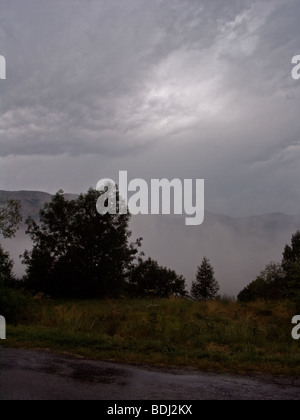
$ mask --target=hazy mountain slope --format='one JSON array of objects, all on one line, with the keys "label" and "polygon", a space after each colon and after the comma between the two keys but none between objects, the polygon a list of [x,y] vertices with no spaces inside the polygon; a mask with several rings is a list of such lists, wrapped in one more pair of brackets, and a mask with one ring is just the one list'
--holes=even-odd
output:
[{"label": "hazy mountain slope", "polygon": [[[22,191],[12,192],[4,191],[0,190],[0,203],[4,202],[9,199],[19,200],[22,206],[23,222],[29,217],[31,217],[38,221],[39,215],[39,210],[43,207],[44,203],[51,201],[52,195],[44,192],[32,191]],[[70,199],[76,197],[76,195],[66,194],[65,196]]]},{"label": "hazy mountain slope", "polygon": [[[131,226],[134,237],[143,237],[143,249],[146,254],[158,260],[160,264],[173,268],[180,273],[186,276],[189,286],[194,278],[197,267],[205,254],[210,258],[215,268],[217,278],[222,286],[222,292],[235,295],[247,284],[254,279],[267,263],[273,260],[280,261],[285,244],[290,242],[291,237],[300,227],[300,216],[290,216],[278,213],[244,218],[232,218],[227,216],[206,213],[204,224],[197,227],[187,227],[181,218],[169,216],[132,216]],[[21,200],[24,217],[32,216],[37,220],[39,210],[45,202],[51,200],[51,195],[43,192],[10,192],[0,191],[0,202],[8,198],[12,198]],[[24,269],[18,260],[18,256],[31,245],[22,228],[15,239],[3,241],[5,248],[9,250],[16,262],[16,271],[19,275]],[[76,197],[73,195],[66,195],[70,198]]]}]

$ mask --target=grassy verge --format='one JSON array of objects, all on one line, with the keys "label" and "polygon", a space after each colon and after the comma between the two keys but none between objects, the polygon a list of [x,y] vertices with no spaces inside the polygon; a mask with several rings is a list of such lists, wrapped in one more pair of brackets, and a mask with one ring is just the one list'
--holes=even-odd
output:
[{"label": "grassy verge", "polygon": [[274,303],[259,302],[254,304],[243,305],[231,302],[221,302],[199,303],[187,300],[170,299],[153,301],[143,300],[105,301],[61,301],[37,303],[19,325],[8,325],[6,347],[45,348],[60,352],[68,352],[90,358],[138,364],[163,365],[182,367],[192,367],[204,370],[230,371],[237,373],[261,372],[270,374],[300,376],[300,342],[294,341],[291,336],[292,327],[291,320],[294,314],[288,302]]}]

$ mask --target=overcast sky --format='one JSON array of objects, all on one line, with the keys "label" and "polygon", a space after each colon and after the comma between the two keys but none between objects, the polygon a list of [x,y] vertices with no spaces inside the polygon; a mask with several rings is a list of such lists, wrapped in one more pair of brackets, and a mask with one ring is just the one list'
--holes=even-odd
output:
[{"label": "overcast sky", "polygon": [[117,178],[119,170],[128,170],[129,178],[206,178],[206,210],[238,216],[271,212],[300,213],[300,82],[291,79],[292,57],[300,53],[299,0],[110,0],[0,0],[0,52],[7,60],[7,81],[0,80],[0,190],[40,190],[53,193],[61,188],[68,192],[83,192],[103,178]]}]

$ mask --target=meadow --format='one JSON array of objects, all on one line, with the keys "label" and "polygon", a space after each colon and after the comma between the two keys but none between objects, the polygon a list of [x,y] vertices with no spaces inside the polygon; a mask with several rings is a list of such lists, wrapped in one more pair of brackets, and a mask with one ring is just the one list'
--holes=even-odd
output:
[{"label": "meadow", "polygon": [[292,327],[291,321],[295,313],[293,307],[289,301],[275,302],[261,302],[242,304],[228,300],[200,303],[188,299],[142,300],[124,300],[63,301],[35,301],[26,311],[16,325],[8,325],[5,346],[14,347],[48,349],[61,353],[69,353],[82,357],[141,365],[187,367],[210,371],[225,371],[244,374],[258,372],[277,375],[300,376],[300,342],[293,340],[291,335]]}]

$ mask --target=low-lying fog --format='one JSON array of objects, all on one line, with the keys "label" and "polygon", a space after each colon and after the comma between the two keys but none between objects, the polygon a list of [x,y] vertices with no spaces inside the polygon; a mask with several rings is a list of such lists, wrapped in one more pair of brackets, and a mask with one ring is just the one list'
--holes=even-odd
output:
[{"label": "low-lying fog", "polygon": [[[284,245],[290,242],[292,234],[296,232],[300,224],[300,216],[286,216],[282,214],[277,214],[254,217],[235,219],[224,216],[207,213],[203,225],[196,227],[187,227],[182,219],[169,216],[133,216],[131,226],[133,233],[133,238],[143,236],[143,245],[142,249],[146,255],[158,260],[161,265],[166,266],[175,270],[186,277],[188,288],[195,277],[197,267],[201,262],[203,256],[208,256],[215,269],[216,277],[220,284],[222,294],[235,295],[244,287],[256,277],[269,261],[281,261]],[[20,277],[24,272],[24,268],[18,256],[31,247],[31,242],[25,234],[25,229],[21,228],[13,240],[2,240],[4,248],[10,252],[15,262],[15,273]]]}]

